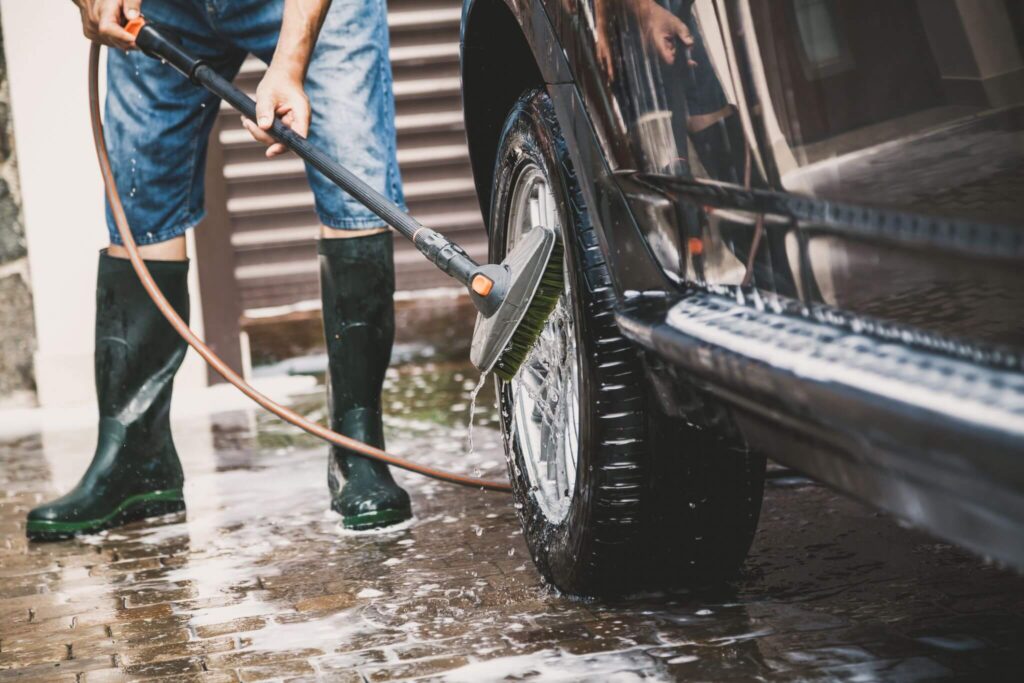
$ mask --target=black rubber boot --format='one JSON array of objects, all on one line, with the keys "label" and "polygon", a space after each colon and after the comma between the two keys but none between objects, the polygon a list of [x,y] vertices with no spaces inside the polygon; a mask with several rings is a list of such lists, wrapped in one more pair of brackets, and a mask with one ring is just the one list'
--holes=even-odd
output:
[{"label": "black rubber boot", "polygon": [[[377,447],[384,448],[381,401],[381,389],[390,358],[394,335],[394,275],[392,234],[388,232],[361,237],[319,240],[320,278],[324,327],[329,359],[329,397],[332,430]],[[328,482],[332,498],[331,507],[341,515],[344,528],[363,530],[393,525],[412,518],[409,495],[394,481],[387,465],[358,455],[344,448],[332,445],[329,459]]]},{"label": "black rubber boot", "polygon": [[[98,276],[95,357],[95,375],[100,416],[98,443],[92,462],[79,483],[63,497],[29,511],[26,532],[31,540],[55,540],[99,531],[144,518],[185,510],[182,492],[183,474],[170,432],[169,411],[173,378],[185,355],[186,346],[149,299],[127,260],[113,258],[101,251]],[[164,294],[183,318],[188,319],[187,262],[146,261],[149,268]]]}]

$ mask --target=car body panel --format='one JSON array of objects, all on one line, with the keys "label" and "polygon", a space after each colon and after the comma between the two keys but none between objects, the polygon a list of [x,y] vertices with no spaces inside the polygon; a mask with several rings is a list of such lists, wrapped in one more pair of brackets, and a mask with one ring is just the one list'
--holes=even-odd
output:
[{"label": "car body panel", "polygon": [[664,288],[671,283],[665,274],[657,267],[616,184],[612,182],[599,139],[576,85],[567,77],[572,74],[566,53],[557,48],[556,24],[552,23],[539,0],[468,0],[464,5],[462,56],[464,99],[470,151],[482,210],[486,218],[489,208],[489,184],[494,162],[493,147],[497,141],[501,126],[489,125],[482,128],[477,120],[488,117],[494,101],[512,103],[515,97],[502,99],[491,96],[492,77],[470,73],[475,56],[491,49],[493,33],[500,29],[483,28],[474,36],[466,37],[466,27],[472,26],[476,9],[484,6],[488,12],[508,11],[520,26],[525,26],[522,32],[535,59],[551,61],[548,67],[540,67],[540,75],[552,97],[589,209],[600,217],[594,222],[602,249],[611,262],[612,284],[618,292]]},{"label": "car body panel", "polygon": [[[899,347],[927,367],[952,359],[972,365],[1016,402],[1024,352],[1024,151],[1024,11],[1003,0],[928,3],[837,0],[734,0],[658,1],[689,30],[694,43],[688,51],[676,37],[672,64],[650,38],[636,7],[647,0],[467,0],[464,21],[464,75],[486,43],[473,31],[476,8],[508,7],[548,87],[610,269],[624,332],[649,353],[654,382],[661,362],[671,363],[681,392],[697,387],[735,410],[751,443],[771,455],[969,547],[1024,567],[1024,553],[998,550],[1020,545],[1014,534],[1024,523],[1023,486],[1019,476],[1024,439],[971,428],[940,444],[929,437],[952,428],[920,406],[899,408],[864,393],[865,404],[845,415],[832,411],[851,390],[836,379],[822,398],[836,402],[816,415],[804,377],[743,359],[665,326],[671,306],[698,291],[740,300],[754,310],[777,309],[830,329]],[[741,366],[772,388],[759,393],[734,375]],[[1006,412],[1011,434],[1021,431],[1024,415]],[[485,88],[470,87],[466,93],[468,113]],[[485,164],[473,166],[484,197],[487,187]],[[488,145],[467,120],[471,147]],[[936,467],[935,457],[948,464],[961,457],[964,467]],[[696,359],[721,356],[722,363],[701,366]]]},{"label": "car body panel", "polygon": [[[743,433],[753,443],[771,444],[771,454],[838,488],[859,495],[915,523],[921,524],[982,554],[1024,566],[1024,543],[1020,542],[1019,523],[1024,514],[1024,461],[1019,457],[1024,428],[1024,375],[1014,371],[980,367],[971,361],[889,342],[821,318],[810,318],[750,305],[733,297],[693,291],[666,308],[637,297],[616,316],[623,333],[671,365],[666,370],[676,390],[687,385],[740,409],[733,412]],[[671,409],[689,420],[687,406],[696,402],[683,398]]]}]

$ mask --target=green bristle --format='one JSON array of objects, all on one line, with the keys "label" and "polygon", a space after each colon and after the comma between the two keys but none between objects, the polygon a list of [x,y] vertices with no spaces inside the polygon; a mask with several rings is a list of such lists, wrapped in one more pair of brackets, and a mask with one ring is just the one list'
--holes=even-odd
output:
[{"label": "green bristle", "polygon": [[523,318],[494,367],[494,371],[503,381],[510,382],[527,358],[540,336],[564,289],[564,265],[561,241],[557,239],[538,287]]}]

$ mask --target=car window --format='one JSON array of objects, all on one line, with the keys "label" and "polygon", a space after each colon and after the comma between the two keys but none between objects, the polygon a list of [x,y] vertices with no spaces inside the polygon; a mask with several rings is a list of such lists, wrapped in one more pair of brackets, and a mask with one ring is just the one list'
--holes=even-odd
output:
[{"label": "car window", "polygon": [[781,186],[794,192],[982,219],[1019,222],[1024,194],[1024,175],[1020,173],[1024,150],[1024,60],[1020,44],[1024,28],[1024,4],[1016,0],[940,1],[765,0],[735,4],[736,22],[751,58],[750,100],[757,100],[770,156]]}]

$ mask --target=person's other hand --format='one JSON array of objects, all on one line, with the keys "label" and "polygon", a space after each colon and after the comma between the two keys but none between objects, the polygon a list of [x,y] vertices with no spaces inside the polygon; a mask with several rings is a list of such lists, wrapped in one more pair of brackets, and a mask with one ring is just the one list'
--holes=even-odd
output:
[{"label": "person's other hand", "polygon": [[283,69],[276,68],[272,63],[259,85],[256,94],[256,124],[243,116],[242,123],[254,139],[267,145],[266,156],[271,158],[285,152],[287,148],[283,144],[275,142],[267,131],[272,127],[274,116],[279,116],[284,124],[303,137],[307,137],[311,114],[309,100],[304,91],[301,78]]},{"label": "person's other hand", "polygon": [[595,42],[596,56],[599,65],[606,78],[609,82],[613,81],[615,76],[614,67],[614,62],[609,38],[606,30],[599,29],[597,33]]},{"label": "person's other hand", "polygon": [[609,5],[617,0],[594,0],[595,22],[595,55],[600,69],[609,83],[615,79],[615,69],[611,43],[609,34],[611,30],[609,12]]},{"label": "person's other hand", "polygon": [[[657,52],[665,64],[675,64],[677,50],[675,40],[678,39],[687,49],[693,46],[694,40],[687,25],[678,17],[652,0],[646,0],[639,14],[647,44]],[[690,66],[696,66],[695,62],[689,60]]]},{"label": "person's other hand", "polygon": [[73,0],[78,7],[81,15],[83,33],[89,40],[113,47],[124,49],[133,49],[135,41],[133,36],[123,28],[124,23],[140,16],[142,0]]}]

